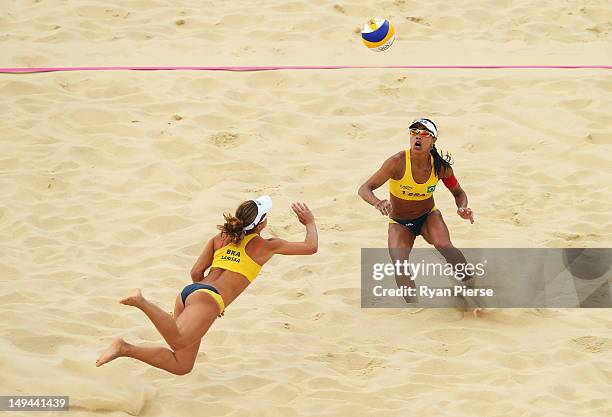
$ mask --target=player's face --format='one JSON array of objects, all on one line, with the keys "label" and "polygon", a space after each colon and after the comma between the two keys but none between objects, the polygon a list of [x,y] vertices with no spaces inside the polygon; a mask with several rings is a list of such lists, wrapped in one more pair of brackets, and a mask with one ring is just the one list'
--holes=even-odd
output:
[{"label": "player's face", "polygon": [[428,152],[430,151],[435,139],[432,134],[428,130],[418,127],[410,129],[410,141],[411,149],[417,153],[422,152]]}]

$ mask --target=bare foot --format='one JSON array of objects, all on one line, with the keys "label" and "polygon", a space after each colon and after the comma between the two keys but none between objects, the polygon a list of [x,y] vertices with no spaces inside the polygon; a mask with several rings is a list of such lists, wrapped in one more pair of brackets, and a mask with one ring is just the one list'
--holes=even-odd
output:
[{"label": "bare foot", "polygon": [[482,317],[482,316],[484,313],[485,309],[483,308],[474,308],[472,311],[473,316],[476,318]]},{"label": "bare foot", "polygon": [[109,346],[99,357],[96,361],[96,367],[99,367],[106,363],[111,361],[121,356],[123,352],[122,351],[124,346],[126,342],[120,337],[113,340]]},{"label": "bare foot", "polygon": [[121,304],[133,306],[138,307],[138,305],[142,303],[143,300],[144,302],[144,297],[143,297],[140,289],[138,288],[137,288],[132,291],[129,296],[119,301]]}]

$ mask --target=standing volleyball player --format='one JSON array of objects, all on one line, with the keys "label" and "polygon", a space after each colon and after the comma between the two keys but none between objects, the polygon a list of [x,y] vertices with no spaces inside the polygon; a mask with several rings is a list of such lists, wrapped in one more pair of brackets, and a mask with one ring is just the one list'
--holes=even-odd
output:
[{"label": "standing volleyball player", "polygon": [[[464,256],[451,242],[448,229],[440,212],[435,206],[433,193],[440,178],[453,195],[457,206],[457,214],[462,218],[474,222],[472,210],[468,206],[468,197],[459,184],[452,170],[450,156],[442,157],[434,146],[438,136],[438,130],[434,122],[424,117],[413,121],[410,127],[410,148],[399,152],[387,159],[380,168],[360,187],[358,192],[362,199],[374,206],[385,216],[389,216],[388,241],[389,252],[393,260],[407,260],[416,238],[420,235],[443,255],[449,264],[466,263]],[[378,199],[373,192],[389,180],[390,199]],[[399,286],[416,287],[414,281],[406,277],[396,277]],[[407,302],[415,302],[413,298],[405,297]]]}]

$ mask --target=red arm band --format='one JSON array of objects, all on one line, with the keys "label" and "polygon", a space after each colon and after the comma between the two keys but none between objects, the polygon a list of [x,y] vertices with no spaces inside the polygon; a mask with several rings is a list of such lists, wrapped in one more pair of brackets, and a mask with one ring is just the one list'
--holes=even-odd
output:
[{"label": "red arm band", "polygon": [[454,174],[448,178],[446,178],[442,180],[445,186],[450,190],[451,190],[457,186],[458,184],[458,182]]}]

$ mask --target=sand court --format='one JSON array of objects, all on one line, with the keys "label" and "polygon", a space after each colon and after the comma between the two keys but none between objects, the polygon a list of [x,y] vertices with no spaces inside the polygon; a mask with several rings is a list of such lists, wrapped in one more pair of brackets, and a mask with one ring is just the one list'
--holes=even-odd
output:
[{"label": "sand court", "polygon": [[[470,199],[476,222],[471,226],[456,215],[452,196],[442,186],[434,196],[457,247],[497,247],[606,248],[612,241],[612,188],[609,180],[612,145],[612,79],[608,70],[382,70],[286,71],[242,73],[212,72],[79,72],[0,76],[0,318],[0,393],[70,395],[72,416],[114,415],[309,416],[473,416],[475,412],[489,416],[601,416],[610,414],[609,386],[612,373],[612,322],[606,309],[555,309],[495,310],[478,320],[455,309],[360,309],[360,248],[387,246],[387,219],[357,196],[357,188],[388,156],[408,146],[408,123],[420,115],[434,119],[439,127],[438,149],[452,153],[455,173]],[[137,65],[528,65],[611,64],[609,3],[601,1],[532,4],[522,1],[416,3],[402,0],[380,3],[313,1],[239,3],[231,2],[104,2],[88,0],[76,5],[58,2],[13,2],[0,5],[1,67]],[[293,201],[306,201],[316,215],[320,242],[316,257],[273,258],[250,288],[227,311],[204,338],[192,373],[179,377],[124,358],[95,369],[95,359],[116,335],[138,344],[163,345],[163,340],[142,314],[117,302],[136,287],[166,311],[172,311],[176,294],[190,281],[189,270],[226,210],[231,212],[242,200],[266,194],[275,200],[264,235],[298,240],[304,233],[288,206]],[[396,26],[397,42],[382,55],[363,48],[357,30],[369,17],[383,14]],[[375,194],[386,197],[386,185]]]},{"label": "sand court", "polygon": [[[480,74],[478,78],[459,70],[431,77],[427,72],[351,71],[344,72],[204,73],[77,73],[3,77],[0,84],[5,103],[1,125],[4,152],[0,162],[5,202],[1,213],[2,239],[4,364],[12,370],[2,389],[70,393],[75,416],[103,409],[154,416],[180,409],[191,413],[204,407],[214,415],[275,414],[347,415],[359,409],[403,415],[407,409],[456,415],[469,414],[472,406],[516,416],[527,410],[573,410],[599,416],[605,409],[605,369],[609,368],[609,322],[604,310],[523,310],[494,312],[485,320],[475,320],[452,310],[361,310],[359,306],[359,248],[386,245],[386,220],[359,201],[355,188],[389,155],[405,146],[405,119],[416,112],[430,114],[440,125],[439,148],[452,152],[457,176],[470,196],[477,221],[471,227],[455,216],[451,194],[439,193],[435,196],[457,246],[603,246],[612,232],[607,217],[612,200],[607,178],[592,167],[605,170],[612,132],[606,116],[612,108],[607,73],[591,71],[517,73],[498,71]],[[188,271],[206,239],[226,211],[248,196],[266,193],[275,198],[268,234],[292,238],[302,233],[287,207],[292,200],[308,201],[317,217],[321,243],[317,257],[272,260],[252,287],[227,312],[204,339],[193,373],[181,379],[124,358],[96,373],[88,370],[100,349],[117,333],[135,342],[161,343],[161,339],[140,314],[116,303],[134,287],[142,287],[147,296],[170,311],[176,293],[189,280]],[[131,383],[114,389],[105,384],[114,374]],[[98,391],[78,382],[92,379],[106,388]],[[248,410],[232,402],[238,394],[250,404]],[[434,400],[440,389],[448,394],[444,401]]]}]

